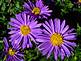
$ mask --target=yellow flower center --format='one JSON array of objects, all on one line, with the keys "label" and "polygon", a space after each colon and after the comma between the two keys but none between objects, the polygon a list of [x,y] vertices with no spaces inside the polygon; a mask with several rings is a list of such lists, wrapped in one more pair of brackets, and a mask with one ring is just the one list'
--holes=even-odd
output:
[{"label": "yellow flower center", "polygon": [[9,52],[8,50],[9,55],[13,56],[15,54],[15,50],[14,50],[11,48],[9,48]]},{"label": "yellow flower center", "polygon": [[81,0],[79,0],[77,1],[81,3]]},{"label": "yellow flower center", "polygon": [[20,27],[20,30],[21,32],[24,36],[29,34],[30,33],[30,29],[29,26],[24,25]]},{"label": "yellow flower center", "polygon": [[33,8],[32,13],[34,13],[36,15],[40,14],[40,9],[38,7],[34,7],[34,10]]},{"label": "yellow flower center", "polygon": [[50,40],[53,46],[59,46],[63,44],[63,38],[60,34],[56,33],[54,33],[50,38]]}]

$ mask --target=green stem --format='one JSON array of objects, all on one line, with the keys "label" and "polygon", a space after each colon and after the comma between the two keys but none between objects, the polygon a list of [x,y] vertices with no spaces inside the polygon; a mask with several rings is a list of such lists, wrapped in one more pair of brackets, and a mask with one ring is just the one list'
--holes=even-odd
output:
[{"label": "green stem", "polygon": [[3,41],[0,41],[0,43],[3,43]]}]

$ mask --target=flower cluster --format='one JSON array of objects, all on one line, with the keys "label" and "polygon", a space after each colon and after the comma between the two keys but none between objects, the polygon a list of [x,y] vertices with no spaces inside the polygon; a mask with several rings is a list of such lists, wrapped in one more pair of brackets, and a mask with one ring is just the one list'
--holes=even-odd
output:
[{"label": "flower cluster", "polygon": [[[42,0],[36,0],[35,4],[30,1],[29,0],[26,4],[25,2],[23,6],[24,7],[24,11],[19,13],[15,15],[15,18],[11,18],[9,24],[11,27],[9,28],[10,32],[7,34],[10,34],[9,40],[8,40],[5,38],[3,39],[4,43],[4,49],[6,60],[7,61],[24,61],[24,55],[22,51],[23,50],[27,48],[32,48],[33,44],[32,46],[32,42],[34,42],[38,49],[42,54],[42,55],[46,55],[48,59],[53,52],[54,56],[54,59],[57,61],[58,57],[62,57],[61,58],[63,61],[64,57],[69,57],[72,53],[74,49],[73,49],[76,45],[76,43],[70,41],[72,40],[76,40],[76,33],[72,31],[76,30],[74,28],[70,29],[68,24],[67,26],[65,23],[67,21],[63,20],[61,23],[61,20],[57,18],[53,20],[51,19],[47,21],[44,22],[46,23],[38,23],[38,19],[37,18],[41,19],[42,18],[48,19],[49,16],[51,16],[52,10],[49,10],[48,6],[44,5]],[[43,29],[41,29],[41,24],[43,27]]]}]

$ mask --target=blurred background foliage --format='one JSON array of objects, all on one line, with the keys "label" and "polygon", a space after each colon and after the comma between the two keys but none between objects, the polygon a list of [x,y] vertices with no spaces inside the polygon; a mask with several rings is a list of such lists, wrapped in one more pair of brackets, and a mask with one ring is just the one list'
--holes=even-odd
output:
[{"label": "blurred background foliage", "polygon": [[[69,23],[70,27],[74,27],[76,29],[77,35],[77,40],[75,41],[77,44],[77,46],[74,50],[74,52],[71,57],[63,59],[65,60],[63,61],[81,61],[81,2],[78,1],[80,0],[42,0],[45,2],[43,2],[46,6],[47,4],[52,11],[53,9],[53,12],[50,18],[61,18],[59,19],[63,20],[65,19],[68,25]],[[26,0],[0,0],[0,61],[3,61],[4,57],[4,54],[2,54],[3,52],[3,43],[2,41],[3,37],[7,36],[6,37],[10,36],[8,34],[9,29],[8,31],[9,26],[8,23],[10,21],[10,17],[15,17],[15,13],[16,14],[22,11],[23,11],[23,6],[21,5],[25,4],[23,3],[28,1]],[[43,57],[41,54],[37,49],[35,45],[33,45],[33,48],[28,49],[24,50],[25,57],[24,55],[24,57],[25,61],[54,61],[53,55],[53,53],[49,59],[46,59],[44,55]],[[58,60],[58,61],[62,61],[60,58],[60,56]],[[37,0],[32,0],[30,1],[34,2]]]}]

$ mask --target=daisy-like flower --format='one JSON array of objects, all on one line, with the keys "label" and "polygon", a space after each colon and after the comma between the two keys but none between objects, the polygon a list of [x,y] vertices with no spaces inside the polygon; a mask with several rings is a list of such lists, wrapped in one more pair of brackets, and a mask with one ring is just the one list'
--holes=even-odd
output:
[{"label": "daisy-like flower", "polygon": [[[11,42],[15,42],[20,43],[21,42],[22,43],[22,47],[23,49],[27,47],[27,48],[32,47],[31,39],[32,40],[33,40],[36,44],[35,39],[37,36],[37,34],[41,33],[42,30],[40,28],[41,24],[38,24],[36,20],[35,22],[35,19],[29,15],[26,15],[26,14],[22,12],[22,13],[17,14],[16,17],[17,18],[11,18],[11,22],[8,23],[13,27],[9,28],[12,30],[8,33],[11,34],[10,39],[11,37]],[[16,41],[16,39],[17,39],[17,40]]]},{"label": "daisy-like flower", "polygon": [[4,45],[4,51],[6,59],[6,61],[24,61],[23,57],[24,58],[23,52],[18,51],[20,50],[20,46],[16,43],[15,42],[12,46],[12,48],[10,44],[8,44],[8,42],[6,38],[3,39]]},{"label": "daisy-like flower", "polygon": [[54,22],[51,18],[51,21],[50,19],[48,23],[47,21],[42,25],[46,28],[42,31],[44,31],[44,33],[38,36],[41,38],[39,39],[40,38],[36,39],[38,42],[42,42],[42,43],[38,45],[38,48],[43,55],[47,55],[47,58],[49,58],[52,52],[53,52],[55,60],[57,60],[60,55],[62,60],[63,59],[64,59],[65,56],[69,57],[73,51],[73,49],[76,45],[76,43],[72,42],[69,41],[72,40],[76,40],[76,33],[72,32],[74,31],[74,28],[70,29],[69,28],[68,24],[66,27],[65,24],[65,19],[61,24],[60,19],[54,19]]},{"label": "daisy-like flower", "polygon": [[25,5],[23,5],[25,9],[25,13],[29,14],[30,15],[35,17],[35,18],[39,17],[37,18],[47,18],[47,17],[51,15],[49,14],[53,11],[51,10],[49,10],[48,6],[45,6],[41,0],[36,0],[36,3],[34,4],[31,2],[30,1],[26,3],[23,4]]}]

